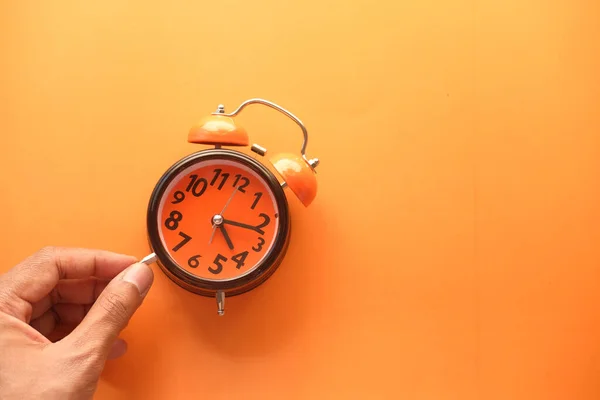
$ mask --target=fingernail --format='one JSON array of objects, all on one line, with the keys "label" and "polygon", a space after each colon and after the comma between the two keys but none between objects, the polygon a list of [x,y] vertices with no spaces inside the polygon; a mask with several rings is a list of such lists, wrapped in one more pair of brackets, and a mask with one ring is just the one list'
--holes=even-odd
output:
[{"label": "fingernail", "polygon": [[123,280],[129,282],[133,284],[137,287],[142,297],[148,292],[153,281],[153,273],[150,267],[145,264],[136,263],[130,267],[128,269],[123,276]]}]

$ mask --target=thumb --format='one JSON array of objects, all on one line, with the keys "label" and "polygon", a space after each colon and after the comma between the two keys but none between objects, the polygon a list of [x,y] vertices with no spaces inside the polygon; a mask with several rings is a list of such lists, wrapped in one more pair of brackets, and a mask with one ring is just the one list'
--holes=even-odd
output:
[{"label": "thumb", "polygon": [[149,290],[153,282],[153,271],[147,264],[137,263],[129,267],[111,281],[102,292],[83,320],[73,331],[68,338],[87,348],[91,347],[100,352],[102,356],[107,357],[120,332],[126,327],[130,319],[141,304],[146,294]]}]

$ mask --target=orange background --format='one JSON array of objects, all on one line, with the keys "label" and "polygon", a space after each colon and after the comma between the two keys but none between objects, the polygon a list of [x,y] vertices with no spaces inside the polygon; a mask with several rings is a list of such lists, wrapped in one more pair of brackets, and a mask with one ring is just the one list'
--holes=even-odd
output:
[{"label": "orange background", "polygon": [[[231,109],[249,97],[262,97],[287,107],[306,123],[310,131],[309,156],[321,158],[318,199],[307,210],[291,197],[294,231],[287,259],[270,281],[248,295],[228,300],[226,317],[216,317],[215,301],[185,293],[159,272],[151,293],[124,333],[130,345],[128,356],[107,366],[97,398],[170,398],[245,399],[272,398],[489,399],[597,399],[600,395],[600,24],[600,4],[596,1],[321,1],[104,1],[3,1],[0,6],[0,188],[0,231],[3,271],[46,244],[93,247],[146,256],[145,215],[149,194],[162,172],[181,157],[199,148],[185,142],[189,126],[221,102]],[[255,141],[271,152],[300,149],[300,135],[292,122],[268,109],[255,106],[239,116]]]}]

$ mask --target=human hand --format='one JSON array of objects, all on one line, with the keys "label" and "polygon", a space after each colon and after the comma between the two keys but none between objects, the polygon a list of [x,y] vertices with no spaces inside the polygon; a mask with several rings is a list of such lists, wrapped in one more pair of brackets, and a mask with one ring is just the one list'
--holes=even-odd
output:
[{"label": "human hand", "polygon": [[105,251],[51,247],[40,250],[0,277],[0,398],[5,400],[46,399],[89,399],[93,397],[101,373],[107,359],[122,356],[126,350],[126,343],[118,336],[142,302],[153,282],[153,272],[147,265],[136,263],[136,258]]}]

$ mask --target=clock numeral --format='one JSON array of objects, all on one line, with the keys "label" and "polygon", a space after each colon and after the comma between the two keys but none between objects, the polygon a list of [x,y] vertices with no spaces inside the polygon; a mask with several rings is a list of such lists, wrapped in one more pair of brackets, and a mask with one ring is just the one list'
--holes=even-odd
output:
[{"label": "clock numeral", "polygon": [[252,210],[254,210],[259,201],[263,194],[262,192],[257,192],[253,195],[256,197],[251,207]]},{"label": "clock numeral", "polygon": [[230,175],[229,173],[224,173],[221,175],[222,179],[221,182],[218,187],[218,190],[221,190],[226,181]]},{"label": "clock numeral", "polygon": [[200,264],[198,258],[202,257],[200,256],[202,255],[194,255],[196,256],[192,256],[188,261],[188,266],[192,268],[197,268],[199,265]]},{"label": "clock numeral", "polygon": [[228,179],[230,175],[229,173],[222,173],[222,169],[216,168],[218,169],[214,169],[214,175],[210,183],[211,186],[214,186],[220,176],[221,177],[221,181],[217,189],[220,190],[222,189]]},{"label": "clock numeral", "polygon": [[244,193],[246,192],[245,189],[250,183],[249,179],[245,177],[242,177],[241,174],[237,174],[236,173],[235,178],[233,185],[235,187],[237,186],[239,181],[242,180],[243,183],[239,186],[238,190]]},{"label": "clock numeral", "polygon": [[[221,177],[221,181],[218,186],[218,190],[221,190],[224,186],[230,175],[229,173],[223,173],[221,168],[217,168],[213,170],[214,174],[210,182],[210,186],[214,186],[217,182],[220,176]],[[250,180],[248,178],[244,177],[240,174],[236,174],[233,183],[233,187],[238,187],[238,190],[245,194],[245,188],[250,184]],[[242,183],[238,185],[241,179]]]},{"label": "clock numeral", "polygon": [[218,168],[213,170],[214,174],[215,174],[210,183],[211,186],[214,186],[215,183],[222,171],[223,170]]},{"label": "clock numeral", "polygon": [[[196,197],[200,197],[205,191],[207,187],[208,184],[205,178],[199,178],[198,175],[194,174],[190,176],[190,182],[185,190],[189,193],[191,189],[192,194]],[[203,186],[199,189],[200,184],[201,185]]]},{"label": "clock numeral", "polygon": [[169,219],[168,217],[165,221],[165,225],[167,229],[171,230],[175,230],[179,227],[179,222],[182,220],[183,216],[179,211],[173,210],[170,214]]},{"label": "clock numeral", "polygon": [[252,250],[256,252],[260,252],[262,250],[264,243],[265,245],[265,241],[262,237],[258,237],[259,241],[259,243],[255,246],[252,247]]},{"label": "clock numeral", "polygon": [[239,269],[243,266],[244,266],[245,259],[246,259],[249,253],[248,251],[244,251],[231,257],[231,260],[235,261],[237,265],[236,266],[237,269]]},{"label": "clock numeral", "polygon": [[192,239],[192,237],[188,235],[183,232],[179,232],[179,236],[183,237],[184,239],[174,247],[173,247],[172,251],[175,252],[176,252],[180,249]]},{"label": "clock numeral", "polygon": [[216,268],[208,267],[208,271],[216,275],[217,274],[221,273],[223,269],[223,266],[222,262],[227,261],[226,257],[218,253],[213,262],[216,266]]},{"label": "clock numeral", "polygon": [[263,218],[263,222],[260,224],[256,226],[257,230],[260,234],[264,234],[264,232],[261,228],[268,226],[268,225],[270,222],[270,218],[267,214],[261,213],[260,212],[259,217]]},{"label": "clock numeral", "polygon": [[235,177],[235,179],[233,183],[233,186],[236,187],[241,177],[241,175],[240,174],[236,174]]},{"label": "clock numeral", "polygon": [[175,200],[170,203],[172,204],[177,204],[182,202],[185,198],[185,194],[181,191],[176,191],[174,194],[174,196]]}]

